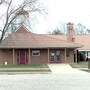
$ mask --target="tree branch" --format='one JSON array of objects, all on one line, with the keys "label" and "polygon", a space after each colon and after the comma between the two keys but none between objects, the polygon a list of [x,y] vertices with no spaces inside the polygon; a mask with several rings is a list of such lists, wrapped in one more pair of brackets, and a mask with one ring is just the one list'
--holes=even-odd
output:
[{"label": "tree branch", "polygon": [[[31,13],[34,12],[40,12],[44,10],[45,9],[40,8],[38,4],[39,4],[38,0],[24,0],[22,4],[21,4],[17,7],[13,8],[11,7],[12,5],[12,1],[14,0],[4,0],[4,2],[7,6],[6,5],[7,10],[6,12],[6,16],[5,20],[6,18],[4,25],[3,24],[3,29],[1,30],[0,31],[2,31],[2,32],[0,40],[0,44],[1,43],[7,31],[9,31],[9,29],[10,25],[14,25],[14,21],[17,17],[17,16],[21,15],[24,9],[28,7],[29,10],[27,12]],[[1,16],[0,18],[2,18]],[[23,16],[24,16],[24,15],[23,14]]]}]

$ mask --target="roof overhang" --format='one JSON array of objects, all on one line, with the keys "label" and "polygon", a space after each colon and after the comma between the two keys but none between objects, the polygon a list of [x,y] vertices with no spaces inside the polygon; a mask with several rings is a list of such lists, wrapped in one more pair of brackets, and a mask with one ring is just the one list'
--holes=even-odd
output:
[{"label": "roof overhang", "polygon": [[21,49],[28,48],[26,49],[30,48],[32,49],[35,48],[40,49],[44,48],[42,49],[47,48],[58,48],[56,49],[61,48],[80,48],[80,46],[73,47],[72,45],[72,47],[68,46],[67,47],[65,46],[59,46],[61,47],[55,46],[56,47],[52,46],[48,47],[49,46],[45,47],[47,46],[37,46],[33,47],[27,46],[28,47],[22,46],[0,46],[0,49],[13,49],[13,48],[17,49],[17,48]]}]

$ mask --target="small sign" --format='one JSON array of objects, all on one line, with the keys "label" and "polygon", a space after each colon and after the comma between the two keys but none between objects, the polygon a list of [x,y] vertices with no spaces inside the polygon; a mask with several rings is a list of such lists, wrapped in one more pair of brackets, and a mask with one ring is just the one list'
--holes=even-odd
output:
[{"label": "small sign", "polygon": [[7,62],[5,60],[5,65],[7,65]]}]

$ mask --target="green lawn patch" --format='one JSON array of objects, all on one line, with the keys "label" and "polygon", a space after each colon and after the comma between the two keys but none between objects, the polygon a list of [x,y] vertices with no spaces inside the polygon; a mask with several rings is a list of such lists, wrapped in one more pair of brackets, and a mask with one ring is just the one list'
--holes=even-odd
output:
[{"label": "green lawn patch", "polygon": [[0,72],[51,72],[48,66],[46,65],[48,64],[18,64],[16,65],[0,65]]},{"label": "green lawn patch", "polygon": [[82,71],[84,71],[90,73],[90,69],[88,69],[88,61],[84,61],[82,62],[70,64],[73,68],[77,68]]},{"label": "green lawn patch", "polygon": [[49,68],[48,70],[0,70],[0,72],[50,72]]},{"label": "green lawn patch", "polygon": [[73,68],[88,68],[88,61],[84,61],[82,62],[70,64]]},{"label": "green lawn patch", "polygon": [[48,68],[47,64],[17,64],[15,65],[0,65],[0,68]]}]

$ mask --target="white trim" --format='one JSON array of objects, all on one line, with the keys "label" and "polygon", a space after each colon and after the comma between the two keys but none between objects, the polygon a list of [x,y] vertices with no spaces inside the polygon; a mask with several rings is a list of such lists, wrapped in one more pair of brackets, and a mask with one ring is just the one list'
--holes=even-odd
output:
[{"label": "white trim", "polygon": [[18,26],[20,27],[16,27],[18,28],[14,31],[17,32],[22,26],[27,32],[31,32],[23,25]]}]

